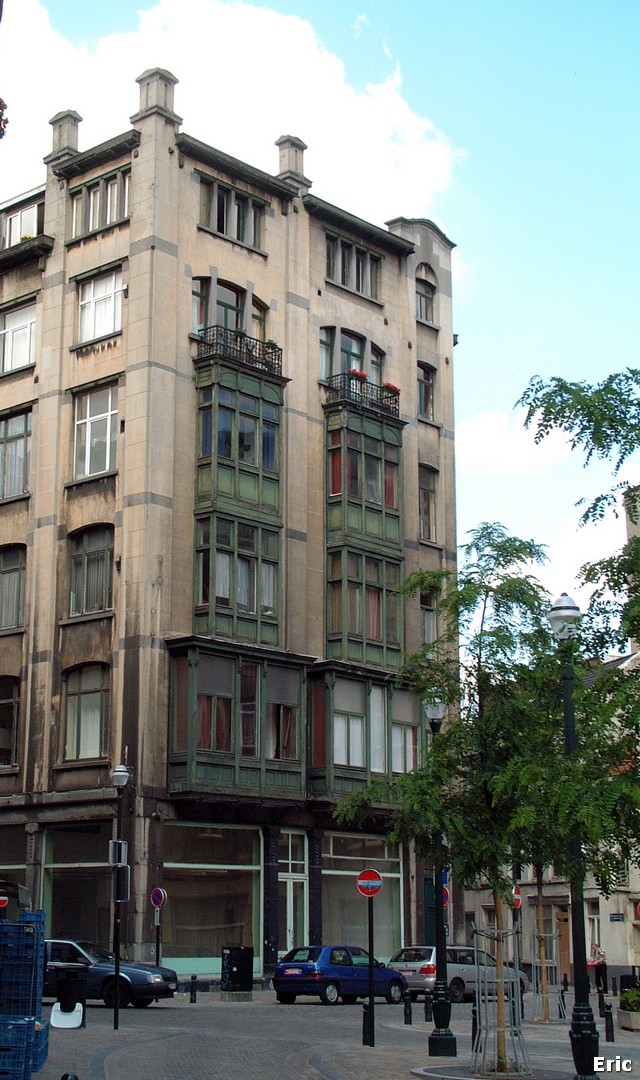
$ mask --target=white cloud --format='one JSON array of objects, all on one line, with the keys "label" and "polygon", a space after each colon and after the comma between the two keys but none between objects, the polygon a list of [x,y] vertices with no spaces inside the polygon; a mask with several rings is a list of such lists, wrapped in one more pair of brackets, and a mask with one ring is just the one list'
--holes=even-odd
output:
[{"label": "white cloud", "polygon": [[370,26],[369,20],[366,14],[362,14],[357,16],[355,21],[351,27],[354,38],[359,39],[364,28]]},{"label": "white cloud", "polygon": [[[279,166],[275,140],[283,134],[296,134],[310,146],[304,163],[315,193],[380,224],[396,215],[427,216],[433,195],[448,186],[459,153],[429,119],[412,110],[402,95],[402,77],[397,68],[381,81],[357,90],[349,83],[343,62],[323,46],[308,20],[254,7],[239,0],[161,0],[138,16],[138,31],[102,37],[94,47],[73,45],[52,29],[45,0],[25,0],[6,6],[0,36],[0,63],[3,96],[7,102],[10,127],[0,149],[7,166],[0,166],[0,199],[6,199],[44,180],[43,156],[51,149],[50,117],[64,109],[75,109],[85,119],[80,126],[80,150],[126,130],[139,105],[136,78],[148,67],[167,67],[179,80],[174,101],[186,132],[273,174]],[[20,42],[30,40],[28,65]]]}]

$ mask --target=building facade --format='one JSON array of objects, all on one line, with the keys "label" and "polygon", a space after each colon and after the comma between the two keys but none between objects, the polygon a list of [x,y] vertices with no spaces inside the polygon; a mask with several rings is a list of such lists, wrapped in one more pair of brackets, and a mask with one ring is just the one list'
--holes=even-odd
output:
[{"label": "building facade", "polygon": [[123,938],[131,957],[148,957],[156,934],[149,892],[159,886],[169,894],[162,916],[163,955],[179,971],[217,975],[223,945],[252,946],[256,972],[267,971],[293,942],[363,938],[367,910],[354,885],[358,871],[373,865],[386,879],[378,904],[376,949],[382,955],[424,931],[424,879],[411,852],[386,841],[383,821],[358,834],[337,826],[333,812],[340,798],[369,781],[411,769],[425,751],[427,735],[419,701],[396,681],[403,657],[435,634],[432,597],[405,600],[395,590],[409,572],[455,566],[451,241],[432,222],[398,217],[381,229],[316,197],[304,172],[304,142],[290,135],[278,139],[279,172],[269,175],[183,133],[174,106],[175,77],[157,68],[139,76],[140,106],[126,132],[86,151],[78,150],[79,114],[56,114],[44,185],[0,207],[0,876],[24,883],[47,912],[48,932],[110,941],[111,882],[107,853],[116,829],[115,765],[130,769],[121,808],[132,879]]}]

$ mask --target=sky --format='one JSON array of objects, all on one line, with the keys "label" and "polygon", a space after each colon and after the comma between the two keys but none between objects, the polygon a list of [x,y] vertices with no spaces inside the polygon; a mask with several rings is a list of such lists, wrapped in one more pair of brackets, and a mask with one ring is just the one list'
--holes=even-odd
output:
[{"label": "sky", "polygon": [[[314,194],[379,225],[397,216],[432,218],[454,243],[454,305],[458,542],[481,521],[500,521],[511,533],[546,545],[549,561],[539,577],[554,597],[565,589],[583,605],[587,594],[575,583],[579,565],[613,551],[625,541],[620,519],[580,529],[578,502],[612,486],[608,463],[588,467],[559,435],[536,447],[515,404],[533,375],[600,381],[610,372],[637,365],[640,336],[637,265],[640,248],[640,112],[637,101],[640,0],[392,0],[253,0],[109,0],[5,0],[0,33],[0,94],[8,104],[9,128],[0,145],[0,202],[44,182],[43,157],[51,150],[51,116],[70,108],[81,114],[80,150],[127,130],[139,103],[136,77],[149,67],[167,67],[178,79],[175,102],[183,131],[272,174],[278,172],[277,138],[296,134],[308,144],[304,166]],[[623,476],[638,478],[637,459]]]}]

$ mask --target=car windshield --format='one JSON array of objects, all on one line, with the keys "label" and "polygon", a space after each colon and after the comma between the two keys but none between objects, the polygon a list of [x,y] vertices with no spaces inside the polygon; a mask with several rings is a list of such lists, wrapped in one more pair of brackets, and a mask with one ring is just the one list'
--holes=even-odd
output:
[{"label": "car windshield", "polygon": [[79,941],[78,944],[94,961],[112,961],[116,960],[113,954],[103,947],[92,942],[84,941]]},{"label": "car windshield", "polygon": [[284,957],[282,962],[288,963],[293,961],[300,962],[315,962],[319,957],[322,949],[318,947],[301,947],[290,950]]},{"label": "car windshield", "polygon": [[391,962],[395,962],[402,961],[408,963],[430,961],[434,950],[432,948],[408,947],[400,950],[391,958]]}]

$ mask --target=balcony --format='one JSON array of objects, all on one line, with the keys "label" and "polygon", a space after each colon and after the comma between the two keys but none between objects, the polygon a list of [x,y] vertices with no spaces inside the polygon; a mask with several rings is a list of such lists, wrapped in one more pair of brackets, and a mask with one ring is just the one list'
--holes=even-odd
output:
[{"label": "balcony", "polygon": [[387,384],[379,386],[371,383],[361,374],[356,374],[345,372],[327,378],[327,403],[344,403],[360,408],[365,408],[377,413],[399,419],[400,413],[399,403],[400,399],[400,390]]},{"label": "balcony", "polygon": [[238,363],[251,368],[273,375],[280,376],[282,371],[282,350],[272,341],[264,341],[250,337],[243,332],[217,325],[205,328],[197,334],[199,338],[197,353],[197,359],[204,359],[213,356]]}]

